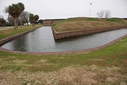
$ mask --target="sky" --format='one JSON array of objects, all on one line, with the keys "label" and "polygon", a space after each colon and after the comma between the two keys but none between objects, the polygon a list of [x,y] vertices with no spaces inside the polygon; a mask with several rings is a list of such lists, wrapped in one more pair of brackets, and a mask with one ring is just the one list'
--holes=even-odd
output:
[{"label": "sky", "polygon": [[[126,17],[127,19],[127,0],[0,0],[0,15],[4,16],[4,18],[7,18],[7,14],[5,14],[5,11],[4,11],[7,6],[13,3],[21,2],[24,3],[26,9],[24,10],[35,14],[37,14],[41,17],[39,18],[46,19],[53,19],[57,18],[58,19],[62,18],[77,17],[97,17],[97,12],[101,11],[102,10],[109,10],[111,12],[111,16],[114,17],[122,17],[120,18]],[[89,4],[92,3],[92,5]]]}]

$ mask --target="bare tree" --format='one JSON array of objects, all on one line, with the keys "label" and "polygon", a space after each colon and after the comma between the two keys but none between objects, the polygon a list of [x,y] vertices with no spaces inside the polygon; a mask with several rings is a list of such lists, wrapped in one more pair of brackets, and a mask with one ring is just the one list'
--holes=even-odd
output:
[{"label": "bare tree", "polygon": [[99,12],[97,12],[97,16],[100,18],[110,18],[111,16],[111,12],[108,10],[102,10]]},{"label": "bare tree", "polygon": [[110,18],[111,17],[111,13],[108,9],[106,12],[105,10],[105,18]]},{"label": "bare tree", "polygon": [[19,21],[21,25],[22,24],[23,26],[23,24],[27,24],[28,26],[30,13],[26,11],[25,11],[21,13],[19,17]]},{"label": "bare tree", "polygon": [[8,22],[10,25],[14,25],[14,18],[12,16],[8,15]]},{"label": "bare tree", "polygon": [[97,12],[97,16],[100,18],[103,18],[104,14],[104,11],[99,11],[101,12]]}]

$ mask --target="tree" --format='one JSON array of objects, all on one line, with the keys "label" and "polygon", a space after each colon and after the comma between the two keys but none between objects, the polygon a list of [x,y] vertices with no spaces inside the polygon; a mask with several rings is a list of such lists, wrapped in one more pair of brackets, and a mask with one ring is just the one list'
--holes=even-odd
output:
[{"label": "tree", "polygon": [[29,21],[32,25],[34,22],[34,14],[31,13],[29,17]]},{"label": "tree", "polygon": [[0,18],[0,26],[5,26],[6,24],[6,20],[4,18]]},{"label": "tree", "polygon": [[27,24],[28,26],[30,13],[25,11],[21,13],[18,19],[20,23],[20,24],[24,25],[22,24]]},{"label": "tree", "polygon": [[[22,25],[27,24],[28,26],[29,20],[29,15],[30,13],[25,11],[21,13],[17,20],[17,24],[20,25]],[[10,25],[14,25],[14,18],[13,17],[9,15],[8,17],[8,21]]]},{"label": "tree", "polygon": [[31,13],[29,17],[29,20],[31,24],[35,24],[38,23],[39,17],[38,15],[35,15]]},{"label": "tree", "polygon": [[36,15],[34,17],[34,23],[37,23],[39,19],[39,17],[40,16]]},{"label": "tree", "polygon": [[97,16],[100,18],[110,18],[111,16],[111,12],[108,10],[102,10],[99,12],[97,12]]},{"label": "tree", "polygon": [[99,11],[101,12],[97,12],[97,16],[100,18],[103,18],[104,14],[104,11]]},{"label": "tree", "polygon": [[14,25],[17,27],[18,26],[17,21],[20,15],[24,10],[25,9],[24,4],[20,3],[16,3],[18,4],[13,4],[9,6],[6,8],[6,12],[11,16],[13,17],[14,21]]},{"label": "tree", "polygon": [[111,16],[111,12],[110,11],[106,11],[105,14],[105,18],[110,18]]},{"label": "tree", "polygon": [[38,21],[39,24],[43,24],[43,20],[41,19],[39,20]]},{"label": "tree", "polygon": [[8,19],[7,17],[8,22],[10,25],[14,25],[14,18],[12,16],[8,15]]}]

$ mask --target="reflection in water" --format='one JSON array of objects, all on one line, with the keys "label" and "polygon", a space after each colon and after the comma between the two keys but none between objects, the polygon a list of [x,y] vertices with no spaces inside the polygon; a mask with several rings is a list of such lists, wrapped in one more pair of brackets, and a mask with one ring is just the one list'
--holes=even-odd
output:
[{"label": "reflection in water", "polygon": [[[23,37],[18,40],[13,42],[12,45],[14,50],[17,50],[26,51],[28,50],[24,47],[28,46],[26,44],[26,37]],[[18,47],[18,48],[17,49],[17,47]]]},{"label": "reflection in water", "polygon": [[5,48],[13,50],[26,51],[42,51],[40,50],[44,51],[49,49],[50,48],[54,48],[55,46],[55,42],[54,37],[53,37],[51,28],[47,26],[48,27],[43,27],[39,29],[29,33],[19,38],[8,43],[3,46]]},{"label": "reflection in water", "polygon": [[53,37],[52,31],[51,27],[47,26],[45,27],[43,27],[27,34],[21,37],[6,44],[2,46],[2,47],[12,50],[24,51],[31,52],[55,52],[66,51],[79,50],[91,48],[94,48],[105,44],[111,42],[111,41],[116,39],[126,34],[127,34],[127,29],[123,29],[117,30],[106,32],[95,34],[87,36],[77,37],[78,38],[64,39],[56,42]]}]

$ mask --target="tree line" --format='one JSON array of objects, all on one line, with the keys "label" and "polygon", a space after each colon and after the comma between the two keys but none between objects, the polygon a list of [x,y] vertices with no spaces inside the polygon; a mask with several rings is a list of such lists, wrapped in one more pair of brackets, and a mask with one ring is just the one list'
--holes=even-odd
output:
[{"label": "tree line", "polygon": [[8,17],[6,21],[3,17],[0,17],[0,26],[10,25],[9,26],[11,25],[12,27],[13,25],[17,27],[17,26],[22,25],[36,24],[41,23],[39,22],[43,20],[39,20],[39,15],[34,14],[23,10],[25,10],[25,7],[23,3],[17,3],[15,4],[9,5],[5,10],[5,11],[8,15]]}]

